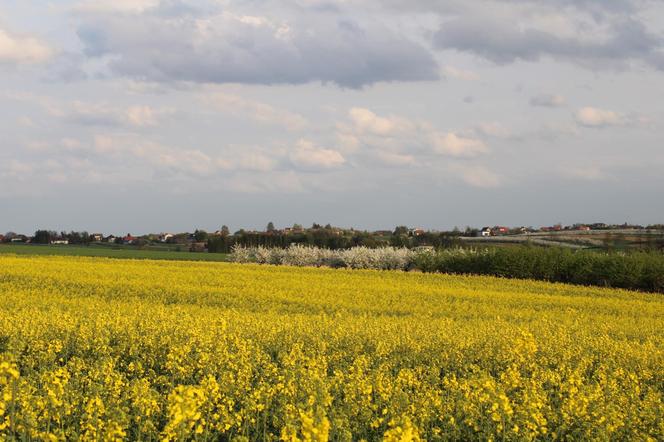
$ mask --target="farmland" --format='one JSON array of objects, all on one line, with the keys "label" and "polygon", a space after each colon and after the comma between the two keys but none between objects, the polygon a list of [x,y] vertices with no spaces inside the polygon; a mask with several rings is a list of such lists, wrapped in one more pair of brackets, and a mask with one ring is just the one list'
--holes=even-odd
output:
[{"label": "farmland", "polygon": [[0,259],[0,437],[13,439],[88,440],[365,440],[486,440],[571,439],[661,440],[664,433],[664,298],[657,294],[485,277],[377,271],[260,266],[223,263],[2,255]]},{"label": "farmland", "polygon": [[482,237],[460,237],[461,242],[471,245],[482,245],[503,246],[525,244],[550,247],[563,247],[573,249],[585,249],[618,251],[649,250],[664,250],[664,232],[660,229],[609,229],[605,230],[594,230],[586,231],[572,230],[537,232],[513,235]]},{"label": "farmland", "polygon": [[0,255],[4,254],[50,256],[73,256],[100,257],[124,259],[176,260],[191,261],[226,261],[226,254],[212,254],[196,252],[178,251],[174,248],[155,248],[139,248],[134,246],[100,245],[79,246],[67,245],[0,244]]}]

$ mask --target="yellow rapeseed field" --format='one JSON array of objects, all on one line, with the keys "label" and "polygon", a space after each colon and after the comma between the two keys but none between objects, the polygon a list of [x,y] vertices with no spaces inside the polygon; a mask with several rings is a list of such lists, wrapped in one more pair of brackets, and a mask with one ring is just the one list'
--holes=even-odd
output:
[{"label": "yellow rapeseed field", "polygon": [[664,440],[664,296],[623,291],[481,277],[184,262],[113,260],[96,258],[1,256],[0,261],[0,440],[285,440],[290,441],[363,440]]}]

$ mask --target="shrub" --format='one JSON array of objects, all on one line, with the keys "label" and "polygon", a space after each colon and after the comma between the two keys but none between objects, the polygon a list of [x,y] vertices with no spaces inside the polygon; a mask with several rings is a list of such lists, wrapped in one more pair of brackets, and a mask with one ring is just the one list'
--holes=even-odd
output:
[{"label": "shrub", "polygon": [[326,266],[336,268],[395,270],[407,270],[414,261],[417,252],[403,248],[394,248],[390,247],[375,249],[364,247],[356,247],[345,250],[332,250],[302,245],[292,245],[286,249],[258,247],[248,247],[238,246],[234,247],[230,258],[233,262],[316,267]]},{"label": "shrub", "polygon": [[602,253],[590,251],[574,251],[558,248],[515,247],[480,250],[445,250],[427,255],[418,255],[415,259],[414,265],[426,272],[441,272],[445,273],[489,275],[510,278],[530,279],[598,286],[643,290],[655,292],[664,292],[664,255],[658,252],[614,253]]},{"label": "shrub", "polygon": [[292,245],[286,249],[236,246],[231,255],[231,260],[240,263],[253,263],[279,265],[388,270],[409,270],[415,268],[427,272],[486,275],[510,278],[529,279],[660,292],[664,292],[664,255],[658,252],[616,253],[602,253],[590,251],[575,251],[559,248],[523,247],[483,249],[443,249],[439,251],[416,251],[403,248],[388,247],[375,249],[364,247],[356,247],[345,250],[331,250],[302,245]]}]

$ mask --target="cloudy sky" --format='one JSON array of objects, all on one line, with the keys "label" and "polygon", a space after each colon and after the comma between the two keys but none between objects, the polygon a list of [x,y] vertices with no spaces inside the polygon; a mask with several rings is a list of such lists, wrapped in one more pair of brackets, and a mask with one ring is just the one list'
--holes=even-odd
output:
[{"label": "cloudy sky", "polygon": [[374,229],[402,224],[440,229],[470,225],[542,225],[591,221],[649,223],[664,222],[664,2],[655,0],[68,0],[3,0],[0,11],[0,230],[82,229],[117,233],[246,227],[261,228],[270,220],[278,226],[315,222]]}]

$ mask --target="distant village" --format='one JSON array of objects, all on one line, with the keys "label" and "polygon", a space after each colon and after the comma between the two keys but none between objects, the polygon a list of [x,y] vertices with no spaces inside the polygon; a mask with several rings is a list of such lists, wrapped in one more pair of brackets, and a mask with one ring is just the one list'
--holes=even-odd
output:
[{"label": "distant village", "polygon": [[99,244],[133,246],[141,246],[151,244],[162,244],[181,245],[192,251],[205,251],[214,239],[235,238],[235,242],[243,243],[242,238],[264,238],[259,243],[265,242],[275,244],[274,238],[282,238],[284,243],[303,242],[296,238],[309,236],[316,237],[360,238],[359,243],[372,242],[365,238],[373,239],[377,243],[389,245],[407,245],[394,240],[401,238],[419,238],[418,245],[427,244],[426,238],[489,237],[559,232],[582,232],[616,230],[651,230],[664,231],[664,223],[645,226],[624,223],[619,225],[600,223],[564,225],[558,224],[536,228],[526,227],[486,226],[482,228],[467,227],[463,230],[456,228],[450,231],[427,230],[420,228],[397,227],[393,230],[384,230],[368,231],[314,224],[309,229],[298,224],[280,229],[275,228],[270,222],[265,230],[249,230],[241,229],[233,233],[225,226],[215,232],[207,232],[203,230],[197,230],[192,233],[165,233],[138,235],[106,235],[102,233],[73,232],[60,232],[40,230],[31,235],[20,234],[13,232],[0,234],[0,243],[65,245],[76,244]]}]

